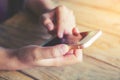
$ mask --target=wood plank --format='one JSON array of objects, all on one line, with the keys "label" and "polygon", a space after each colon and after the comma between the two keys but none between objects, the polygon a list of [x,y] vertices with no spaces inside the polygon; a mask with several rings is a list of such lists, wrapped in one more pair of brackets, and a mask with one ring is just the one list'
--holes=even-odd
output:
[{"label": "wood plank", "polygon": [[[120,21],[120,15],[117,13],[112,11],[106,10],[106,11],[102,8],[96,8],[91,6],[85,5],[87,4],[80,5],[75,1],[79,1],[77,0],[76,0],[73,2],[70,0],[70,2],[61,2],[61,4],[65,4],[66,5],[73,10],[74,10],[76,17],[77,23],[81,31],[90,30],[100,29],[104,32],[102,36],[90,47],[83,50],[84,54],[84,59],[83,63],[73,65],[69,66],[57,67],[59,68],[51,67],[42,67],[31,69],[21,71],[23,72],[34,77],[39,80],[120,80],[120,56],[120,49],[119,43],[120,45],[120,38],[119,40],[120,35],[119,31],[120,31],[119,25]],[[19,31],[17,35],[14,35],[13,39],[11,39],[11,41],[15,39],[15,37],[15,36],[19,36],[20,37],[17,41],[17,42],[13,44],[22,43],[22,45],[28,45],[22,40],[19,41],[20,38],[24,38],[26,36],[31,32],[33,28],[32,26],[37,26],[34,20],[35,19],[31,20],[31,19],[27,17],[27,18],[23,15],[20,14],[18,17],[18,15],[11,19],[11,20],[6,22],[5,24],[8,24],[12,26],[15,26],[15,30],[18,27],[26,32],[27,29],[28,33],[22,37]],[[6,74],[6,77],[9,76],[9,75],[3,72],[3,73],[0,74]],[[31,38],[31,34],[29,37],[29,39]],[[43,38],[44,41],[47,38]],[[28,42],[31,40],[27,40],[25,40]],[[34,40],[38,39],[38,37],[34,37],[37,38]],[[14,73],[10,73],[13,75],[14,75]],[[33,38],[32,41],[34,41]],[[113,41],[114,43],[114,44],[112,43]],[[113,29],[114,26],[114,31]],[[15,45],[18,46],[20,45]],[[83,0],[79,0],[81,1]]]},{"label": "wood plank", "polygon": [[73,65],[69,66],[65,66],[56,68],[57,67],[50,67],[52,68],[48,67],[49,68],[45,67],[40,67],[35,69],[23,70],[27,73],[30,74],[38,79],[43,80],[49,80],[47,79],[52,80],[119,80],[120,78],[120,69],[115,68],[110,65],[100,61],[96,59],[93,59],[95,58],[90,56],[84,55],[84,59],[83,63]]},{"label": "wood plank", "polygon": [[[120,38],[112,35],[105,32],[103,32],[102,36],[88,48],[84,49],[84,52],[88,55],[96,58],[103,61],[110,63],[112,65],[116,66],[120,68],[120,53],[119,55],[120,51],[120,49],[119,51],[120,47],[119,45],[120,41],[119,43]],[[84,31],[87,30],[96,30],[94,29],[82,26],[79,26],[79,29]],[[115,44],[112,43],[113,41],[114,43]]]},{"label": "wood plank", "polygon": [[[89,27],[96,29],[100,29],[111,34],[111,35],[118,36],[120,37],[120,32],[119,34],[120,26],[119,28],[120,24],[120,15],[113,12],[105,11],[101,9],[98,9],[90,7],[84,5],[80,5],[74,4],[71,2],[67,3],[69,2],[61,2],[61,4],[63,4],[67,6],[74,11],[76,18],[77,24]],[[114,26],[114,31],[113,29]]]},{"label": "wood plank", "polygon": [[[103,31],[103,35],[101,37],[95,44],[95,46],[91,47],[84,51],[88,51],[85,53],[87,53],[92,56],[96,57],[103,60],[103,59],[108,62],[112,64],[116,64],[115,65],[120,67],[120,61],[119,63],[120,59],[120,49],[119,51],[120,47],[119,45],[120,43],[120,32],[119,34],[120,30],[119,24],[120,22],[120,15],[115,13],[107,12],[109,11],[104,11],[100,9],[96,9],[89,7],[85,7],[87,6],[73,4],[72,2],[62,2],[62,4],[64,4],[71,8],[73,10],[74,10],[76,17],[77,24],[84,26],[85,27],[82,27],[82,29],[87,30],[87,28],[90,28],[91,30],[100,29]],[[81,27],[79,27],[80,28],[81,30]],[[114,26],[114,30],[113,28]],[[112,43],[113,42],[115,43]],[[91,53],[93,54],[90,54]]]},{"label": "wood plank", "polygon": [[[96,80],[96,78],[98,78],[98,80],[109,80],[109,79],[119,80],[119,76],[117,76],[118,75],[120,74],[120,71],[119,68],[116,68],[117,67],[111,66],[111,64],[105,64],[109,62],[109,60],[108,59],[106,60],[104,58],[100,58],[107,54],[106,54],[101,55],[101,52],[100,51],[97,51],[97,50],[99,50],[99,48],[97,48],[97,49],[93,47],[92,51],[91,50],[84,50],[85,53],[85,55],[88,55],[89,56],[89,58],[87,57],[84,59],[84,62],[82,64],[77,64],[73,66],[61,67],[60,68],[43,68],[44,67],[36,68],[36,69],[28,69],[28,70],[23,70],[23,72],[24,72],[38,79],[38,80],[40,79],[40,80],[48,80],[49,79],[49,80],[77,80],[78,79],[79,80],[79,79],[90,79],[90,80]],[[87,27],[86,26],[84,27],[84,26],[79,27],[80,28],[80,30],[84,30],[85,31],[85,30],[96,30],[94,28],[91,28],[91,27]],[[101,40],[104,41],[104,36],[103,39],[100,39],[98,41],[101,41]],[[22,19],[19,22],[22,22],[22,20],[24,20],[24,19]],[[114,76],[112,77],[112,75],[116,75],[117,77]],[[17,17],[14,17],[15,19],[18,18],[18,16]],[[93,51],[94,49],[96,49],[96,51]],[[95,56],[95,61],[93,57]],[[92,60],[91,59],[90,57],[92,57],[93,58]],[[107,33],[105,32],[106,35],[107,37]],[[93,74],[92,71],[95,71]],[[107,56],[107,58],[109,58],[109,56]],[[96,57],[98,61],[96,61]],[[117,41],[115,44],[118,43]],[[90,53],[87,52],[91,51]],[[25,25],[21,27],[24,27]],[[115,37],[112,35],[112,37]],[[97,57],[95,55],[97,54]],[[92,62],[89,62],[89,61],[92,61]],[[93,64],[93,62],[96,62]],[[105,65],[105,66],[102,66],[102,65]],[[84,70],[84,67],[86,70]],[[103,70],[106,69],[106,71]],[[103,74],[103,72],[106,74]],[[105,75],[108,75],[108,76],[105,76]],[[105,46],[103,45],[103,47]],[[106,61],[105,63],[104,61]],[[103,68],[101,69],[101,67]],[[19,15],[20,18],[20,15]],[[96,45],[99,46],[99,45]],[[74,74],[74,75],[71,75]],[[116,57],[115,58],[116,59]],[[90,60],[89,59],[90,58]],[[96,65],[98,65],[96,66]],[[71,73],[71,72],[73,72]],[[83,73],[81,74],[81,73]],[[95,77],[97,77],[95,78]],[[13,20],[14,21],[14,20]],[[15,23],[16,23],[16,22]],[[18,22],[17,22],[18,23]],[[13,24],[12,24],[13,25]],[[14,25],[15,26],[15,25]],[[30,27],[30,26],[29,26]],[[111,36],[111,35],[110,35]],[[101,37],[102,38],[102,37]],[[114,39],[114,38],[113,38]],[[118,39],[118,38],[117,38]],[[106,40],[106,39],[105,39]],[[107,42],[107,41],[106,42]],[[95,43],[96,44],[96,43]],[[106,44],[106,43],[105,43]],[[94,46],[94,45],[93,45]],[[111,45],[112,46],[112,45]],[[89,48],[88,48],[89,49]],[[98,52],[99,52],[99,53]],[[106,57],[106,56],[105,56]],[[100,61],[99,61],[100,60]],[[110,60],[111,61],[111,60]],[[88,61],[88,62],[87,62]],[[103,62],[102,62],[103,61]],[[107,62],[108,61],[108,62]],[[114,64],[115,65],[115,64]],[[100,68],[99,67],[100,67]],[[110,72],[110,73],[109,73]],[[87,77],[86,77],[87,76]]]},{"label": "wood plank", "polygon": [[22,74],[18,72],[14,71],[0,71],[0,80],[35,80]]},{"label": "wood plank", "polygon": [[[120,1],[118,0],[70,0],[68,1],[74,4],[85,5],[89,7],[97,8],[98,9],[102,9],[106,11],[112,11],[110,12],[120,13]],[[65,1],[67,0],[62,0]]]}]

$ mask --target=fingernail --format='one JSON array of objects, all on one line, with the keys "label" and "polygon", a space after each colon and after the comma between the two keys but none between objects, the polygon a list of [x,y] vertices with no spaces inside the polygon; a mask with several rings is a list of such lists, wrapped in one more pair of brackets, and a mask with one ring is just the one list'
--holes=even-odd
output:
[{"label": "fingernail", "polygon": [[63,34],[62,33],[58,33],[58,37],[61,38],[63,37]]},{"label": "fingernail", "polygon": [[79,33],[80,32],[78,28],[75,28],[77,33]]},{"label": "fingernail", "polygon": [[74,28],[73,30],[73,34],[77,36],[78,35],[79,35],[80,30],[79,32],[78,28]]}]

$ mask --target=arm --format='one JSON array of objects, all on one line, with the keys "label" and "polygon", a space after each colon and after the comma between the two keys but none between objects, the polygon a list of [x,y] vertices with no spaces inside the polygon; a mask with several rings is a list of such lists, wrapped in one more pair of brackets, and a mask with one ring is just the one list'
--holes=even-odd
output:
[{"label": "arm", "polygon": [[29,68],[44,66],[61,66],[65,65],[72,64],[76,63],[81,62],[82,58],[82,53],[80,49],[77,49],[73,51],[74,50],[69,51],[69,47],[67,45],[61,44],[62,45],[58,45],[51,47],[42,47],[34,45],[27,46],[17,49],[10,49],[0,48],[0,70],[19,70]]},{"label": "arm", "polygon": [[16,61],[14,57],[13,55],[12,57],[13,50],[11,49],[12,50],[0,47],[0,70],[9,70],[16,66],[17,65],[13,63]]},{"label": "arm", "polygon": [[[82,58],[82,53],[81,49],[72,50],[71,51],[67,45],[60,45],[49,47],[43,47],[37,46],[33,45],[35,46],[26,46],[19,49],[10,49],[0,48],[0,70],[18,70],[22,69],[35,67],[38,66],[60,66],[68,64],[72,64],[76,63],[81,62]],[[68,9],[64,6],[60,6],[50,12],[43,14],[44,19],[43,21],[44,25],[52,30],[57,28],[58,35],[59,37],[59,33],[61,37],[61,32],[63,36],[64,32],[65,34],[73,32],[77,33],[78,32],[74,29],[75,25],[75,22],[73,13]],[[56,7],[52,5],[51,0],[27,0],[26,2],[26,6],[34,12],[39,15],[42,13],[43,13]],[[55,24],[53,23],[53,19],[56,18],[55,20],[57,20]],[[66,19],[66,14],[69,17],[67,18]],[[52,24],[52,27],[48,26]],[[52,20],[51,18],[52,16]],[[64,22],[65,21],[67,22]]]}]

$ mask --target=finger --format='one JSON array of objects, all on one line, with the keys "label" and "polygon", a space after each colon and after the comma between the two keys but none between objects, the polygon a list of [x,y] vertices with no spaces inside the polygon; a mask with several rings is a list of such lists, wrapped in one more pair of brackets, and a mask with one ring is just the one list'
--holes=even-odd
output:
[{"label": "finger", "polygon": [[74,55],[68,55],[66,56],[65,56],[54,58],[47,59],[39,60],[36,62],[37,67],[38,66],[42,66],[40,65],[45,66],[58,66],[69,65],[67,64],[71,65],[69,64],[74,64],[79,62]]},{"label": "finger", "polygon": [[43,23],[44,26],[50,31],[52,31],[54,29],[54,25],[53,21],[51,17],[53,16],[53,12],[48,12],[50,13],[46,13],[42,15]]},{"label": "finger", "polygon": [[83,57],[82,52],[82,50],[80,49],[76,49],[78,50],[75,50],[75,54],[72,53],[74,52],[72,49],[68,54],[67,52],[68,55],[61,56],[59,57],[46,59],[38,60],[36,63],[37,66],[59,66],[68,65],[72,64],[79,63],[82,61],[82,55]]},{"label": "finger", "polygon": [[66,18],[65,20],[66,15],[65,14],[67,10],[66,11],[66,7],[62,6],[61,6],[57,8],[56,7],[56,11],[57,17],[56,15],[57,19],[57,22],[56,20],[57,24],[57,29],[58,27],[57,31],[58,29],[57,33],[58,32],[57,34],[59,38],[62,38],[64,33],[64,28],[62,27],[66,25],[64,25],[66,21],[65,22]]},{"label": "finger", "polygon": [[45,18],[43,22],[43,25],[50,31],[52,31],[54,29],[54,25],[50,18]]},{"label": "finger", "polygon": [[64,56],[71,55],[75,52],[74,51],[73,49],[69,50]]},{"label": "finger", "polygon": [[58,45],[50,47],[44,47],[41,49],[42,55],[42,57],[46,59],[47,58],[52,58],[59,57],[64,55],[68,52],[69,48],[68,46],[64,44],[59,44],[61,45]]},{"label": "finger", "polygon": [[[64,56],[53,58],[48,59],[40,60],[36,62],[38,65],[38,67],[40,63],[42,66],[59,66],[68,65],[72,64],[79,63],[82,61],[82,51],[79,49],[78,48],[75,52],[75,55],[73,54],[73,50],[72,50],[68,53],[66,54],[69,54]],[[71,51],[72,53],[70,53]]]},{"label": "finger", "polygon": [[57,35],[59,38],[63,38],[64,33],[64,29],[60,27],[58,27],[58,31]]},{"label": "finger", "polygon": [[65,29],[64,32],[64,34],[68,35],[72,35],[73,34],[71,29],[67,28],[69,29]]},{"label": "finger", "polygon": [[82,62],[83,57],[82,59],[83,55],[82,57],[82,50],[81,49],[77,49],[75,50],[70,50],[69,53],[67,53],[64,57],[58,58],[58,61],[57,59],[55,65],[56,63],[56,66],[68,65]]},{"label": "finger", "polygon": [[80,31],[79,32],[78,28],[74,27],[72,31],[73,35],[79,35]]},{"label": "finger", "polygon": [[83,58],[83,54],[81,49],[76,49],[74,53],[76,57],[79,62],[82,62]]}]

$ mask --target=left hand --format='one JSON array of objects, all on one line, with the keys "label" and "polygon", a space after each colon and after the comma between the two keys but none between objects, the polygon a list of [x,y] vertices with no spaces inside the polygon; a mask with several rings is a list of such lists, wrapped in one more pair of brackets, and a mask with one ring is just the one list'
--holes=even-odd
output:
[{"label": "left hand", "polygon": [[[29,68],[37,67],[46,66],[51,67],[49,66],[54,66],[56,67],[68,65],[79,63],[83,62],[82,61],[83,53],[82,55],[82,50],[80,49],[70,49],[68,45],[63,44],[59,44],[61,45],[58,45],[50,47],[43,47],[35,45],[30,45],[22,47],[23,48],[8,50],[0,50],[2,51],[1,55],[0,64],[1,65],[0,68],[2,70],[19,70]],[[7,52],[5,53],[3,55],[3,52]]]},{"label": "left hand", "polygon": [[72,34],[77,34],[79,32],[77,28],[76,29],[75,25],[76,27],[75,18],[72,11],[67,8],[68,7],[62,6],[58,6],[58,7],[54,9],[49,12],[43,14],[42,17],[41,21],[43,24],[48,30],[48,31],[52,32],[51,31],[56,33],[59,38],[62,38],[65,33],[65,35]]}]

